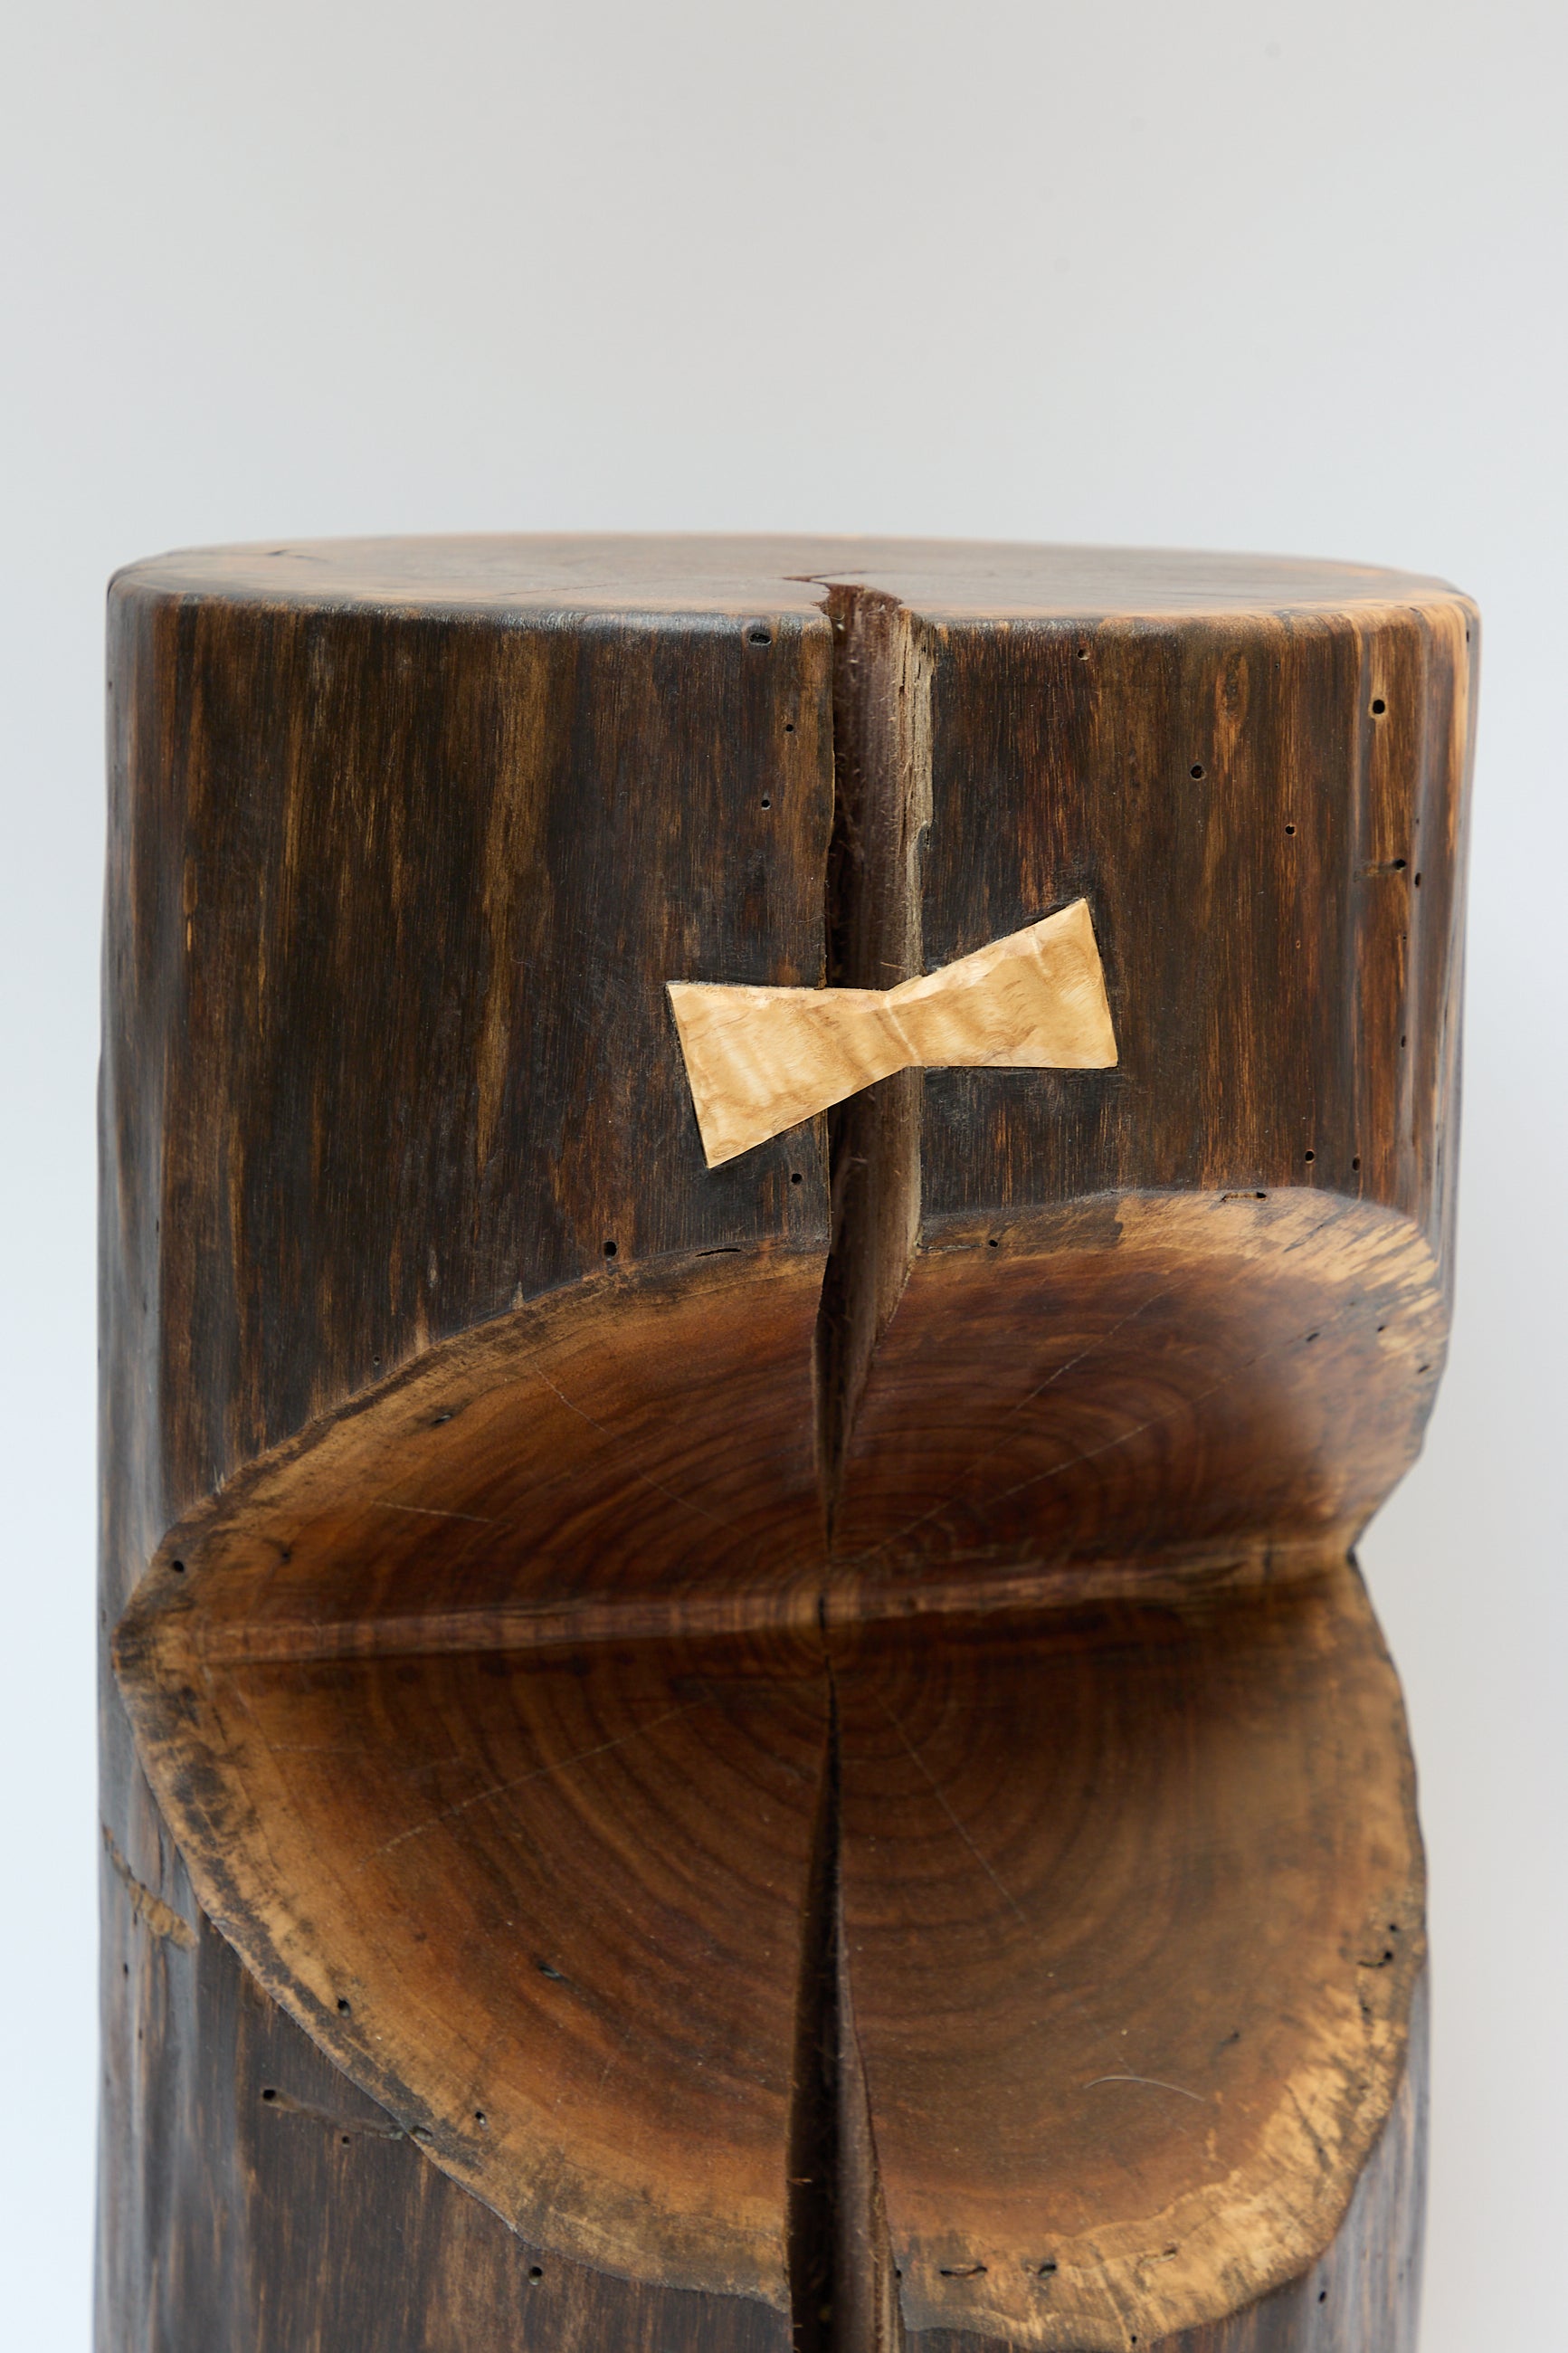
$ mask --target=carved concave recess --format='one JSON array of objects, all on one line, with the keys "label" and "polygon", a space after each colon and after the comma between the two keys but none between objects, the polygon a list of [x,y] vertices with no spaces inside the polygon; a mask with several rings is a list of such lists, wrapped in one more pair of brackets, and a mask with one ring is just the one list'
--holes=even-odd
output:
[{"label": "carved concave recess", "polygon": [[[1316,1190],[1138,1191],[921,1223],[922,1077],[903,1072],[828,1113],[831,1247],[625,1263],[423,1353],[378,1389],[254,1464],[164,1542],[121,1630],[118,1665],[146,1764],[205,1907],[264,1986],[432,2157],[551,2256],[788,2313],[798,2353],[874,2353],[931,2330],[1058,2349],[1151,2346],[1297,2276],[1327,2246],[1395,2097],[1421,1954],[1421,1863],[1400,1696],[1347,1550],[1415,1450],[1442,1351],[1442,1304],[1431,1250],[1408,1219]],[[922,971],[921,857],[931,810],[931,659],[924,625],[889,595],[833,588],[836,816],[826,871],[826,979],[882,988]]]}]

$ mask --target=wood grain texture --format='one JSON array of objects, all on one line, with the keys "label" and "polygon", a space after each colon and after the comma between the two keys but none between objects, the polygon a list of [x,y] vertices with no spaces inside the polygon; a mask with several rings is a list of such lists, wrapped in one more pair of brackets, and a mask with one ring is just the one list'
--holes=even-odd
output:
[{"label": "wood grain texture", "polygon": [[1001,1250],[973,1229],[948,1234],[889,1331],[829,1543],[811,1445],[810,1345],[819,1266],[805,1253],[701,1255],[552,1294],[447,1343],[247,1469],[166,1537],[117,1637],[122,1670],[132,1682],[156,1653],[259,1660],[819,1628],[1114,1591],[1176,1593],[1310,1575],[1343,1553],[1372,1506],[1414,1457],[1445,1337],[1434,1259],[1405,1220],[1297,1192],[1270,1197],[1129,1196],[1084,1212],[1040,1212]]},{"label": "wood grain texture", "polygon": [[[1468,607],[1458,597],[1261,617],[1243,627],[1229,617],[934,626],[932,818],[923,875],[924,955],[933,966],[1013,926],[1040,892],[1091,888],[1121,1056],[1114,1072],[982,1082],[964,1072],[932,1073],[922,1082],[921,1198],[931,1218],[1151,1184],[1212,1191],[1305,1185],[1396,1208],[1443,1249],[1453,1208],[1446,1103],[1458,1044],[1463,797],[1472,725]],[[984,777],[984,822],[975,824],[975,776]]]},{"label": "wood grain texture", "polygon": [[[459,609],[357,601],[335,576],[322,599],[254,597],[233,571],[214,594],[194,568],[142,567],[114,585],[110,609],[110,823],[102,1082],[103,1637],[168,1526],[248,1461],[428,1345],[561,1285],[607,1277],[662,1249],[826,1248],[826,1172],[811,1132],[718,1179],[668,1143],[689,1133],[691,1111],[659,993],[626,981],[725,955],[743,978],[794,985],[824,977],[820,871],[832,826],[831,630],[803,593],[775,601],[765,643],[691,600],[675,624],[626,607],[565,628],[558,607],[498,630]],[[510,2329],[520,2274],[510,2252],[487,2256],[494,2300],[472,2293],[475,2236],[504,2226],[433,2198],[419,2147],[405,2139],[381,2151],[385,2226],[352,2200],[331,2223],[334,2261],[316,2238],[331,2209],[312,2172],[250,2166],[226,2088],[240,2065],[232,1968],[221,2000],[205,1979],[151,2053],[109,2016],[98,2329],[102,2348],[243,2342],[357,2347],[376,2307],[409,2300],[468,2312],[471,2328]],[[130,1871],[163,1886],[170,1846],[107,1670],[101,1715],[105,1820]],[[613,2284],[588,2297],[595,2330],[633,2328],[641,2292]],[[675,2341],[711,2325],[680,2305]],[[400,2229],[418,2258],[387,2270]],[[220,2245],[212,2182],[227,2184]]]},{"label": "wood grain texture", "polygon": [[[327,543],[166,557],[121,576],[110,604],[110,834],[103,1107],[105,2019],[100,2353],[598,2345],[889,2353],[894,2346],[1373,2353],[1411,2342],[1419,2229],[1421,1863],[1398,1692],[1345,1552],[1419,1444],[1446,1339],[1473,610],[1440,582],[1289,561],[886,543],[605,540]],[[1087,898],[1121,1055],[1114,1071],[906,1071],[725,1166],[707,1167],[664,984],[685,974],[771,990],[897,989]]]},{"label": "wood grain texture", "polygon": [[549,2353],[596,2353],[610,2343],[634,2353],[788,2353],[789,2331],[778,2314],[757,2301],[626,2282],[527,2242],[426,2158],[420,2145],[349,2079],[263,1992],[227,1943],[205,1921],[172,1854],[164,1892],[179,1901],[192,1928],[188,1950],[149,1933],[106,1864],[102,1950],[106,2126],[121,2163],[100,2172],[101,2270],[98,2341],[146,2353],[232,2346],[254,2353],[355,2353],[369,2344],[394,2353],[469,2353],[496,2345]]},{"label": "wood grain texture", "polygon": [[856,2021],[906,2324],[912,2332],[956,2327],[1022,2345],[1119,2349],[1210,2317],[1218,2282],[1239,2306],[1291,2277],[1328,2243],[1399,2087],[1410,1991],[1422,1963],[1422,1872],[1398,1692],[1352,1572],[1245,1601],[1060,1614],[1046,1623],[926,1626],[902,1642],[846,1636],[836,1672],[843,1732],[843,1887]]},{"label": "wood grain texture", "polygon": [[[1407,2060],[1392,2111],[1359,2179],[1347,2214],[1327,2252],[1305,2272],[1234,2315],[1157,2339],[1151,2353],[1356,2353],[1372,2347],[1383,2353],[1415,2353],[1419,2329],[1423,2231],[1429,1995],[1424,1972],[1412,1989]],[[940,2327],[905,2337],[911,2353],[997,2353],[1005,2340],[979,2337],[968,2330]],[[1041,2267],[1041,2292],[1051,2294],[1058,2274]]]},{"label": "wood grain texture", "polygon": [[958,2324],[1037,2347],[1111,2348],[1206,2317],[1219,2283],[1237,2305],[1269,2292],[1327,2244],[1399,2085],[1409,1993],[1422,1960],[1420,1858],[1398,1691],[1353,1574],[1343,1568],[1253,1594],[920,1622],[901,1637],[851,1618],[828,1634],[276,1659],[201,1654],[202,1604],[188,1584],[128,1676],[155,1784],[206,1910],[272,1993],[434,2158],[534,2242],[607,2271],[785,2306],[791,2090],[812,1841],[829,1838],[856,2057],[838,2083],[863,2078],[903,2317],[911,2330]]},{"label": "wood grain texture", "polygon": [[920,1067],[1103,1068],[1115,1065],[1116,1050],[1089,910],[1083,899],[932,974],[884,989],[771,989],[710,983],[671,982],[668,989],[708,1165],[716,1167],[898,1071]]},{"label": "wood grain texture", "polygon": [[1394,608],[1446,611],[1466,602],[1446,581],[1368,565],[1268,554],[837,536],[603,534],[481,534],[300,541],[176,551],[142,562],[119,575],[117,586],[161,596],[220,598],[290,610],[356,607],[371,612],[490,616],[699,615],[767,626],[772,617],[815,617],[837,590],[942,620],[1268,616],[1289,613],[1337,617]]},{"label": "wood grain texture", "polygon": [[1260,1579],[1347,1553],[1372,1511],[1415,1458],[1442,1364],[1447,1324],[1436,1254],[1406,1219],[1302,1187],[1235,1194],[1126,1194],[1006,1219],[931,1220],[866,1388],[836,1499],[833,1556],[838,1578],[901,1593],[909,1609],[967,1584],[1070,1591],[1179,1568],[1184,1577]]}]

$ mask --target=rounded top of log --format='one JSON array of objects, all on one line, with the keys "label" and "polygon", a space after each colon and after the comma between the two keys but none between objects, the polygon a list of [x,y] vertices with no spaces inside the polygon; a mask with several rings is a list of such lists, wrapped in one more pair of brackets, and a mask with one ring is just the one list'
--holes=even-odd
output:
[{"label": "rounded top of log", "polygon": [[501,617],[515,612],[681,612],[729,617],[820,613],[826,590],[849,585],[884,594],[931,617],[1016,618],[1226,617],[1256,612],[1334,613],[1397,607],[1453,607],[1460,593],[1438,579],[1364,565],[1263,554],[887,538],[600,534],[488,534],[300,540],[172,552],[130,566],[117,575],[114,589],[275,607],[468,612]]}]

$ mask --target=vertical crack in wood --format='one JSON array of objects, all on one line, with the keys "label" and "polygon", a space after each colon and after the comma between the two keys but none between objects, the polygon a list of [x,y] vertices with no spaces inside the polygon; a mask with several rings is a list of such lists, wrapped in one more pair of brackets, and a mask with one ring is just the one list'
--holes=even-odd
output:
[{"label": "vertical crack in wood", "polygon": [[[828,610],[834,631],[833,702],[835,817],[826,872],[827,985],[883,989],[921,974],[921,862],[931,816],[931,665],[920,623],[894,597],[842,586],[829,591]],[[816,1329],[816,1370],[819,1473],[829,1543],[847,1447],[872,1356],[901,1297],[918,1229],[920,1200],[919,1135],[921,1073],[911,1069],[857,1093],[827,1113],[831,1235]]]},{"label": "vertical crack in wood", "polygon": [[900,2353],[904,2342],[897,2284],[878,2167],[865,2073],[855,2029],[844,1928],[840,1866],[840,1746],[837,1706],[830,1678],[830,1716],[805,1905],[788,2155],[787,2247],[795,2353]]}]

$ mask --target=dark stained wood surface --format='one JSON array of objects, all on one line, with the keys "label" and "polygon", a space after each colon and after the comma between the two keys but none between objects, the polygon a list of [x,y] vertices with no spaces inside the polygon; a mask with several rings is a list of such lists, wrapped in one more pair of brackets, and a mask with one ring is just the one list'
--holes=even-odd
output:
[{"label": "dark stained wood surface", "polygon": [[[823,976],[822,867],[832,826],[831,631],[807,596],[776,600],[766,628],[720,628],[700,607],[674,627],[624,613],[581,630],[549,614],[500,633],[460,615],[355,603],[336,582],[316,604],[262,604],[238,586],[169,586],[155,565],[121,576],[110,605],[110,822],[102,1082],[103,1638],[168,1526],[249,1461],[427,1346],[563,1283],[602,1278],[668,1249],[826,1250],[826,1171],[809,1131],[715,1183],[693,1149],[676,1170],[656,1139],[696,1135],[658,987],[627,987],[627,976],[725,959],[732,976],[796,984]],[[247,2163],[224,2086],[240,2063],[228,1965],[224,2002],[196,1985],[178,2030],[140,2053],[110,2014],[100,2231],[100,2345],[211,2346],[267,2327],[291,2353],[320,2326],[323,2348],[362,2343],[367,2307],[388,2301],[468,2309],[476,2221],[436,2200],[415,2143],[387,2144],[407,2230],[434,2268],[385,2296],[388,2242],[351,2200],[334,2221],[341,2337],[328,2324],[319,2183]],[[163,1885],[173,1859],[106,1665],[101,1716],[105,1826],[139,1883]],[[126,1882],[109,1872],[105,1905],[121,1935]],[[493,2320],[516,2266],[492,2254]],[[214,2238],[213,2179],[227,2180],[222,2249]],[[179,2295],[167,2286],[174,2247],[185,2256]],[[230,2329],[208,2328],[209,2290]]]},{"label": "dark stained wood surface", "polygon": [[240,2348],[252,2353],[469,2353],[497,2346],[530,2353],[789,2353],[790,2333],[783,2315],[756,2300],[628,2282],[530,2243],[426,2158],[421,2146],[360,2089],[265,1995],[227,1943],[202,1917],[173,1857],[165,1887],[191,1926],[188,1947],[150,1931],[106,1859],[103,1915],[104,2123],[116,2169],[100,2171],[100,2345],[142,2353]]},{"label": "dark stained wood surface", "polygon": [[[110,838],[104,1077],[104,1640],[115,1632],[154,1799],[105,1680],[106,2077],[100,2350],[611,2344],[865,2353],[897,2342],[1365,2353],[1408,2338],[1415,2233],[1419,1861],[1396,1689],[1342,1556],[1416,1447],[1444,1347],[1474,613],[1440,582],[1281,560],[868,542],[328,543],[167,556],[121,576],[110,600]],[[1093,907],[1122,1056],[1115,1072],[926,1072],[709,1173],[662,993],[669,978],[875,985],[946,962],[1083,893]],[[1159,2042],[1245,1992],[1248,2060],[1185,2091],[1215,2103],[1214,2155],[1174,2094],[1116,2122],[1060,2108],[1050,2042],[1018,2024],[1057,1949],[1097,1989]],[[1067,2178],[1053,2273],[1021,2289],[1020,2205]],[[1127,2237],[1129,2182],[1182,2209],[1177,2256]],[[1375,1883],[1404,1940],[1374,1966],[1346,1922]],[[969,2125],[1054,2117],[1049,2158]],[[1365,1964],[1376,1998],[1350,2015],[1344,1978]]]},{"label": "dark stained wood surface", "polygon": [[1436,1240],[1447,1211],[1441,1145],[1458,1023],[1457,929],[1462,886],[1461,794],[1473,719],[1469,684],[1471,617],[1461,600],[1412,601],[1394,609],[1281,611],[1240,624],[1231,614],[932,628],[932,812],[923,872],[923,953],[932,969],[1082,890],[1093,904],[1121,1054],[1114,1072],[928,1073],[921,1141],[922,1203],[931,1219],[1148,1184],[1213,1191],[1295,1186],[1396,1207]]},{"label": "dark stained wood surface", "polygon": [[825,617],[773,616],[760,638],[700,613],[655,626],[632,615],[497,631],[462,617],[256,606],[243,596],[163,594],[136,574],[122,576],[111,607],[110,908],[105,1080],[108,1316],[158,1389],[145,1443],[127,1444],[133,1475],[154,1478],[123,1577],[132,1578],[169,1521],[235,1468],[423,1346],[553,1287],[675,1250],[826,1246],[826,1177],[810,1129],[716,1173],[705,1169],[661,985],[668,973],[721,965],[732,978],[809,985],[823,976],[822,869],[832,823],[830,638]]}]

